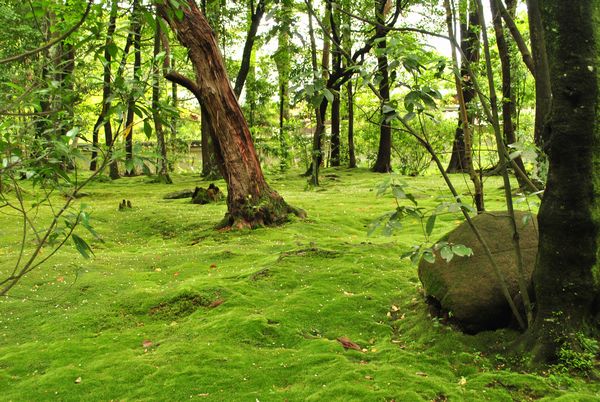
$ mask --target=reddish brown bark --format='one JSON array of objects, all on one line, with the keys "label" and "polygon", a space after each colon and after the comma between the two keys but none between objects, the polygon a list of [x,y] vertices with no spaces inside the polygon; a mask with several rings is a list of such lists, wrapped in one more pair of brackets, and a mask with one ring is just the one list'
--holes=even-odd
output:
[{"label": "reddish brown bark", "polygon": [[189,0],[186,5],[180,10],[183,14],[182,19],[178,17],[170,2],[162,0],[157,7],[162,17],[166,19],[180,41],[189,50],[189,57],[195,69],[197,90],[195,93],[201,104],[205,105],[209,123],[211,127],[215,145],[223,160],[224,177],[227,183],[228,191],[227,203],[228,211],[221,226],[248,227],[277,224],[287,220],[289,212],[303,217],[303,212],[288,205],[278,193],[270,188],[265,179],[255,150],[249,129],[230,83],[214,34],[206,19],[193,1]]}]

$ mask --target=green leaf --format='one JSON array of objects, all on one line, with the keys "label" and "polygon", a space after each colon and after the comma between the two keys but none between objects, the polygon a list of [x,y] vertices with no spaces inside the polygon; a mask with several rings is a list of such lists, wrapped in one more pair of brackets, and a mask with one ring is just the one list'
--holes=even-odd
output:
[{"label": "green leaf", "polygon": [[454,255],[454,254],[451,247],[447,245],[444,246],[440,248],[440,256],[448,263],[453,259]]},{"label": "green leaf", "polygon": [[144,122],[144,134],[145,134],[147,139],[150,139],[152,135],[152,127],[148,119],[145,119]]},{"label": "green leaf", "polygon": [[332,103],[334,99],[334,95],[328,88],[324,88],[323,90],[323,94],[327,100],[328,102]]},{"label": "green leaf", "polygon": [[426,225],[426,230],[427,236],[430,236],[434,228],[437,215],[433,214],[428,219]]},{"label": "green leaf", "polygon": [[425,250],[423,253],[423,258],[426,262],[430,263],[434,263],[435,261],[435,256],[431,250]]},{"label": "green leaf", "polygon": [[452,251],[455,255],[463,257],[469,257],[473,255],[473,253],[472,249],[464,245],[458,244],[452,246]]},{"label": "green leaf", "polygon": [[71,236],[76,248],[81,255],[85,258],[88,259],[90,258],[90,254],[94,256],[94,254],[90,247],[84,239],[75,234],[72,234]]}]

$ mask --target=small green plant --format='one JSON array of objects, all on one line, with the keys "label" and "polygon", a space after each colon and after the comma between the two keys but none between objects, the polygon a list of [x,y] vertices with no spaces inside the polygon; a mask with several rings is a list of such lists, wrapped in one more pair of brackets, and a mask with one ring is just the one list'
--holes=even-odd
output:
[{"label": "small green plant", "polygon": [[590,372],[594,367],[600,350],[600,346],[597,340],[588,337],[584,334],[579,332],[575,334],[574,339],[564,342],[558,351],[557,355],[559,362],[557,368],[562,371]]},{"label": "small green plant", "polygon": [[[437,217],[444,214],[460,212],[461,208],[465,208],[472,212],[475,212],[472,207],[461,202],[450,202],[442,200],[435,208],[429,210],[419,206],[415,197],[407,191],[408,185],[393,174],[378,186],[377,196],[382,196],[390,189],[396,202],[396,210],[385,214],[372,221],[368,226],[368,235],[372,235],[377,230],[381,228],[383,235],[390,236],[394,231],[402,229],[402,221],[407,218],[412,218],[418,222],[423,234],[423,243],[414,246],[407,252],[403,254],[401,258],[409,258],[413,264],[418,264],[421,258],[430,263],[434,263],[437,254],[448,263],[456,256],[473,256],[472,249],[464,245],[441,241],[435,242],[430,239],[436,223]],[[401,205],[404,200],[410,201],[410,205]]]}]

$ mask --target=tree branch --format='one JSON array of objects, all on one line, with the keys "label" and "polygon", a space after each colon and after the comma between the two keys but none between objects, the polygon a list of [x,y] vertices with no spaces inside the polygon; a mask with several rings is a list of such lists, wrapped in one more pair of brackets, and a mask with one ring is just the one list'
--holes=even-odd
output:
[{"label": "tree branch", "polygon": [[62,41],[68,37],[73,33],[83,24],[90,12],[93,0],[89,0],[85,11],[82,17],[79,22],[61,36],[49,42],[45,45],[40,47],[23,53],[18,55],[13,56],[0,60],[0,65],[16,61],[22,60],[28,57],[43,51]]}]

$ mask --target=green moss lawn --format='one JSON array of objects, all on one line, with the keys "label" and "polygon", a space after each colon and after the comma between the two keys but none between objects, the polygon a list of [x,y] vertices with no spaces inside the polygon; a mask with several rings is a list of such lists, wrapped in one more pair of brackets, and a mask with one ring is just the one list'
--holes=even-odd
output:
[{"label": "green moss lawn", "polygon": [[[386,177],[363,170],[324,170],[322,189],[308,190],[297,172],[267,178],[290,204],[307,210],[308,220],[294,219],[283,227],[220,232],[210,229],[225,215],[225,203],[197,206],[186,200],[162,200],[167,192],[209,184],[192,175],[175,176],[174,186],[154,184],[144,177],[124,178],[112,183],[96,183],[83,190],[90,195],[77,201],[88,205],[94,227],[105,242],[91,241],[96,257],[85,261],[70,244],[0,301],[0,401],[177,401],[190,400],[215,401],[521,401],[535,400],[600,401],[600,384],[583,375],[573,376],[558,368],[535,374],[520,373],[503,351],[518,334],[508,330],[468,336],[443,325],[428,314],[414,266],[399,256],[422,239],[418,225],[412,221],[390,238],[379,234],[368,237],[366,225],[396,205],[391,195],[376,198],[377,186]],[[0,271],[6,276],[18,253],[19,224],[14,215],[0,214]],[[441,178],[405,178],[421,205],[433,208],[445,192]],[[500,181],[494,178],[486,182],[489,207],[501,205]],[[458,216],[447,215],[439,219],[433,237],[439,237],[458,224]],[[359,345],[362,351],[342,348],[339,337],[345,337]],[[118,211],[121,199],[132,200],[132,210]],[[453,179],[463,190],[465,178],[456,175]]]}]

